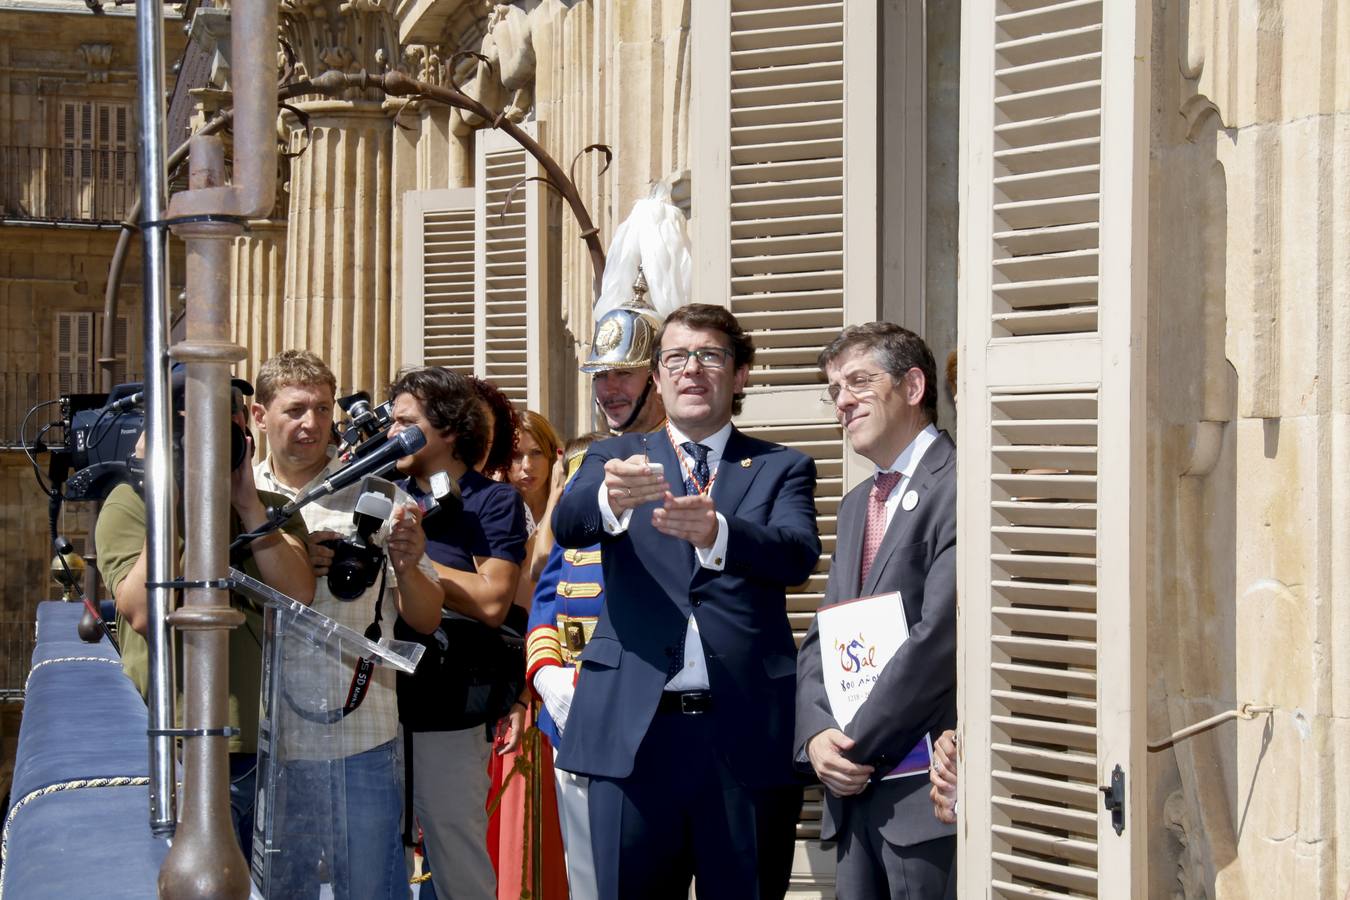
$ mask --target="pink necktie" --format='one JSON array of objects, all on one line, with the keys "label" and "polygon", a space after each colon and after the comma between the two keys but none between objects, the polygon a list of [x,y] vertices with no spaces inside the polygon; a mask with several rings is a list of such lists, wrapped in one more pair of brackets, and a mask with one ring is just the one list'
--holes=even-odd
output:
[{"label": "pink necktie", "polygon": [[869,495],[861,565],[861,584],[866,584],[869,572],[885,533],[887,525],[885,504],[886,500],[902,477],[902,472],[880,472],[875,476],[873,488]]}]

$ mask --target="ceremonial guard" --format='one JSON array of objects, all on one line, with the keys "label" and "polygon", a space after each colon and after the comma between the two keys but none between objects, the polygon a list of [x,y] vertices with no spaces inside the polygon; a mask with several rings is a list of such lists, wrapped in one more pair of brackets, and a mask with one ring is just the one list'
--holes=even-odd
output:
[{"label": "ceremonial guard", "polygon": [[[599,543],[583,549],[553,548],[533,596],[527,641],[527,678],[545,704],[537,723],[557,751],[561,746],[575,681],[577,658],[594,631],[605,597]],[[630,300],[602,316],[596,323],[590,354],[579,370],[593,375],[593,393],[610,429],[619,433],[652,431],[665,420],[660,394],[651,388],[651,356],[653,339],[661,323],[655,310],[646,302],[646,280],[640,273]],[[586,778],[555,769],[558,802],[572,900],[587,900],[596,896],[587,807]],[[569,478],[580,464],[585,447],[566,460]]]}]

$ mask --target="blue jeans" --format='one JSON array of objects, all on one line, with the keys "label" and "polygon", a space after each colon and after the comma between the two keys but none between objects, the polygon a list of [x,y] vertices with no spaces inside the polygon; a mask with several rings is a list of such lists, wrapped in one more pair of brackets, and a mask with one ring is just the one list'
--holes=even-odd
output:
[{"label": "blue jeans", "polygon": [[[278,832],[272,844],[282,848],[265,893],[272,898],[317,898],[324,868],[338,900],[407,900],[410,891],[401,840],[402,774],[397,741],[391,741],[343,760],[295,760],[283,763],[278,781],[274,825]],[[338,785],[345,783],[345,797]],[[340,765],[343,778],[336,777]]]},{"label": "blue jeans", "polygon": [[254,810],[256,799],[257,758],[255,754],[247,753],[231,753],[229,757],[230,775],[230,787],[229,791],[232,823],[246,863],[250,860],[254,826]]}]

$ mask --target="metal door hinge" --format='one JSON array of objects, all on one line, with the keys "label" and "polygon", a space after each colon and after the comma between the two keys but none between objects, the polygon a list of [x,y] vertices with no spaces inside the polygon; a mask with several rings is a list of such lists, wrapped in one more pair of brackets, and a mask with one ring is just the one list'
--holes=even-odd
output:
[{"label": "metal door hinge", "polygon": [[1109,786],[1100,786],[1099,790],[1104,794],[1104,807],[1112,816],[1112,825],[1117,835],[1122,835],[1125,825],[1125,774],[1120,765],[1116,765],[1111,774],[1111,781]]}]

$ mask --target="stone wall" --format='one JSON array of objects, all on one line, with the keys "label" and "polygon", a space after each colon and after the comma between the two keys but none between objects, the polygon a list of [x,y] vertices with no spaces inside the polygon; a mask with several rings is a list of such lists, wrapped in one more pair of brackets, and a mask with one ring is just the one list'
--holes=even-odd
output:
[{"label": "stone wall", "polygon": [[1346,639],[1350,630],[1350,520],[1346,515],[1350,435],[1350,17],[1338,2],[1219,4],[1155,2],[1150,245],[1150,363],[1149,428],[1150,739],[1246,703],[1274,707],[1273,713],[1227,723],[1150,757],[1150,897],[1340,897],[1350,876],[1341,836],[1350,829]]}]

